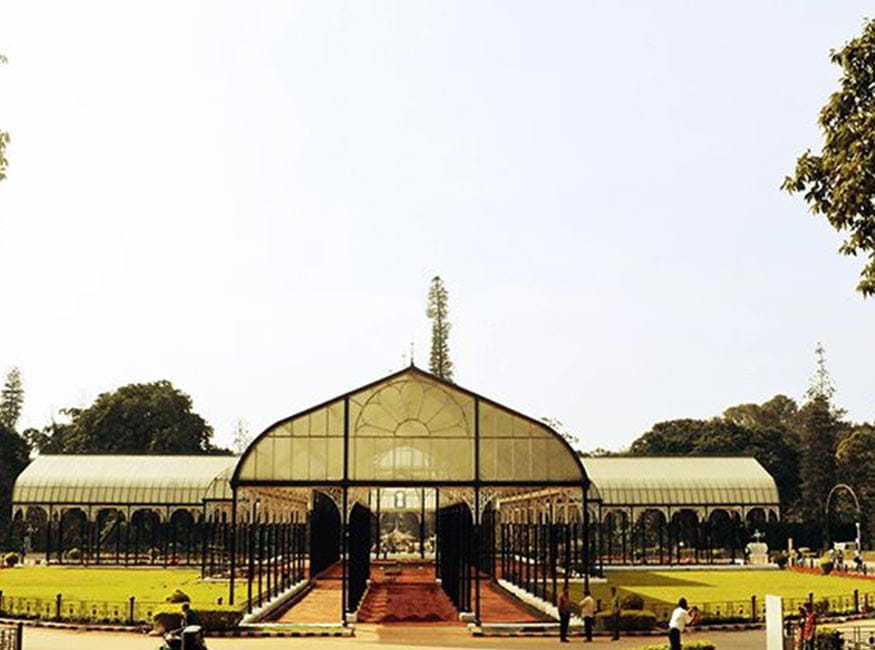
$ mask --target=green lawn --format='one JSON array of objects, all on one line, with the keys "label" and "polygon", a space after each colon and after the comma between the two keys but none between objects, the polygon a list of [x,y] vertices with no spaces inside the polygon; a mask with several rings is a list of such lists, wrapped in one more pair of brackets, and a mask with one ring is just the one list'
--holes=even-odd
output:
[{"label": "green lawn", "polygon": [[[815,600],[830,599],[835,609],[850,609],[853,605],[853,591],[859,589],[859,600],[861,607],[867,594],[869,603],[875,606],[875,580],[809,574],[786,570],[741,570],[719,571],[697,570],[679,571],[627,571],[607,572],[608,584],[592,584],[593,596],[606,604],[610,598],[610,586],[617,586],[621,596],[633,592],[643,596],[647,607],[664,616],[680,597],[685,597],[691,605],[698,604],[706,611],[714,613],[718,608],[721,614],[750,616],[751,595],[757,596],[758,609],[763,606],[765,593],[785,597],[785,610],[790,611],[813,592]],[[576,584],[572,595],[579,597],[582,587]]]},{"label": "green lawn", "polygon": [[20,598],[51,599],[60,593],[64,599],[96,601],[127,601],[132,595],[140,602],[159,602],[176,589],[180,589],[191,597],[194,605],[215,604],[220,596],[226,603],[228,591],[227,582],[200,582],[200,571],[189,569],[166,569],[136,568],[126,569],[98,568],[28,567],[0,570],[0,588],[5,598]]}]

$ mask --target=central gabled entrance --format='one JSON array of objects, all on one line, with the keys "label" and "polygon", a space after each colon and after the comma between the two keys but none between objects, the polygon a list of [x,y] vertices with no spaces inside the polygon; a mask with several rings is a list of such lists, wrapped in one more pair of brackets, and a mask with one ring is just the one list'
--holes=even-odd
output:
[{"label": "central gabled entrance", "polygon": [[[249,609],[264,603],[264,565],[273,574],[268,599],[293,585],[282,579],[286,556],[271,530],[278,519],[305,523],[309,535],[306,561],[310,580],[340,582],[339,614],[344,622],[359,609],[370,577],[382,578],[387,585],[396,570],[390,563],[388,544],[403,576],[415,575],[402,561],[405,554],[422,577],[426,559],[436,581],[458,612],[478,622],[482,620],[483,589],[519,580],[519,574],[541,578],[541,598],[555,601],[558,581],[588,580],[590,561],[587,491],[589,482],[577,455],[557,433],[544,424],[411,366],[401,371],[285,419],[264,430],[241,457],[232,478],[232,524],[229,602],[239,601],[238,581],[245,580]],[[408,511],[407,496],[419,494],[419,531],[382,531],[384,516]],[[529,526],[526,544],[508,534],[512,522]],[[536,503],[519,522],[519,501],[528,494]],[[433,539],[426,539],[426,513],[433,518]],[[386,496],[397,499],[387,510]],[[518,504],[502,509],[502,502]]]}]

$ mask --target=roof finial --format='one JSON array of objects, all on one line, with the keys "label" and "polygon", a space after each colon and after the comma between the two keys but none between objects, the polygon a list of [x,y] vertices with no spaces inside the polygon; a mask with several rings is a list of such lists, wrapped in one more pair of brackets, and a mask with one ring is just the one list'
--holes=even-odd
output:
[{"label": "roof finial", "polygon": [[412,340],[410,343],[410,365],[411,367],[415,366],[415,350],[414,343]]}]

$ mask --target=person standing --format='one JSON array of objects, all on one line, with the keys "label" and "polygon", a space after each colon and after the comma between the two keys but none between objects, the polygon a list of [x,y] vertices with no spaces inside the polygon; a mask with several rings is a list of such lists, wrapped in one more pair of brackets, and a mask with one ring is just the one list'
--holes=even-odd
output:
[{"label": "person standing", "polygon": [[612,619],[612,641],[617,641],[620,637],[620,619],[621,605],[619,596],[616,587],[611,587],[611,597]]},{"label": "person standing", "polygon": [[560,626],[560,642],[569,642],[568,634],[570,618],[574,608],[570,597],[568,587],[564,587],[562,591],[558,602],[558,606]]},{"label": "person standing", "polygon": [[802,605],[798,609],[798,613],[796,621],[796,627],[794,635],[794,650],[803,650],[804,642],[804,633],[807,616],[806,610]]},{"label": "person standing", "polygon": [[584,598],[579,602],[580,616],[582,617],[584,624],[584,628],[585,642],[592,642],[592,634],[595,612],[595,603],[592,597],[589,589],[584,589]]},{"label": "person standing", "polygon": [[805,604],[805,612],[806,616],[802,634],[803,645],[802,643],[803,650],[814,650],[815,646],[816,624],[816,614],[810,601]]},{"label": "person standing", "polygon": [[670,650],[681,650],[682,646],[681,642],[682,636],[686,626],[695,624],[698,620],[698,612],[697,608],[688,609],[688,605],[685,598],[679,598],[678,605],[672,613],[669,625],[669,644]]}]

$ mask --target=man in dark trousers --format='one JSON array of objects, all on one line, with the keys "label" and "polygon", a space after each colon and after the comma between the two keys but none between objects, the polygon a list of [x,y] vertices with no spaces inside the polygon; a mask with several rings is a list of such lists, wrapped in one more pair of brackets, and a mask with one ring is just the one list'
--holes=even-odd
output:
[{"label": "man in dark trousers", "polygon": [[560,642],[569,642],[568,634],[570,618],[574,608],[569,595],[568,587],[564,587],[561,593],[558,603],[558,607],[560,626]]},{"label": "man in dark trousers", "polygon": [[687,625],[695,625],[698,621],[698,611],[696,607],[689,608],[685,598],[680,598],[678,605],[672,613],[669,625],[669,642],[670,650],[681,650],[682,646],[682,635]]}]

